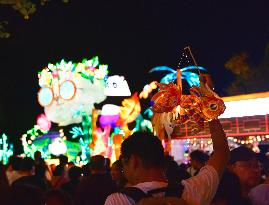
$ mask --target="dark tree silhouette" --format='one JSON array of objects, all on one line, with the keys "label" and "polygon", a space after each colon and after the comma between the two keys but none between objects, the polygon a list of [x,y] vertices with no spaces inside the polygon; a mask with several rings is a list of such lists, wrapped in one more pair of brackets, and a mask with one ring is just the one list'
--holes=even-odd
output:
[{"label": "dark tree silhouette", "polygon": [[[43,6],[51,0],[41,0],[37,1],[31,0],[0,0],[0,5],[5,5],[3,6],[11,7],[15,10],[19,12],[26,20],[29,19],[30,15],[31,15],[37,11],[38,6]],[[10,33],[7,32],[6,29],[5,29],[8,22],[6,20],[4,21],[0,21],[0,38],[8,38],[10,37]],[[67,3],[70,1],[68,0],[62,0],[62,2]]]},{"label": "dark tree silhouette", "polygon": [[269,42],[265,49],[264,56],[260,62],[256,64],[252,64],[248,62],[249,57],[247,53],[243,53],[237,54],[230,58],[225,64],[225,68],[231,71],[235,76],[234,80],[226,90],[229,95],[233,95],[251,93],[269,91],[269,81],[268,83],[269,77]]}]

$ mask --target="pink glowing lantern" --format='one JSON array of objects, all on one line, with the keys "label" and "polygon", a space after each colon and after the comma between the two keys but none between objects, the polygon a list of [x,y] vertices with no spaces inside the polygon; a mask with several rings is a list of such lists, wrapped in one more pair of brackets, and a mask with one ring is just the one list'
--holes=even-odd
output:
[{"label": "pink glowing lantern", "polygon": [[45,131],[49,131],[51,127],[51,121],[47,118],[45,114],[39,114],[37,118],[37,124],[41,129]]}]

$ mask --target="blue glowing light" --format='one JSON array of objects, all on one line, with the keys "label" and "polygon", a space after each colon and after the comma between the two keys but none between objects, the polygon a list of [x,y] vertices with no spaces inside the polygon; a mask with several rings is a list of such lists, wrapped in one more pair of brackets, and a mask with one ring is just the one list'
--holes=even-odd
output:
[{"label": "blue glowing light", "polygon": [[38,100],[41,106],[46,106],[50,105],[51,101],[52,103],[53,97],[53,92],[50,88],[46,87],[44,87],[39,91],[38,96]]},{"label": "blue glowing light", "polygon": [[76,90],[75,85],[73,82],[69,81],[66,81],[62,83],[60,87],[60,94],[61,98],[66,99],[64,100],[68,100],[72,99],[75,94]]},{"label": "blue glowing light", "polygon": [[[181,76],[182,79],[186,80],[190,87],[191,87],[194,85],[198,86],[200,85],[199,76],[198,74],[193,72],[193,71],[197,70],[197,67],[195,66],[188,66],[181,69],[180,70],[182,75]],[[166,71],[170,72],[163,77],[160,82],[163,83],[167,84],[170,82],[174,82],[177,78],[177,71],[169,67],[165,66],[157,66],[159,67],[155,67],[150,70],[149,73],[162,71]],[[202,67],[198,66],[198,69],[201,70],[206,71],[206,69]]]}]

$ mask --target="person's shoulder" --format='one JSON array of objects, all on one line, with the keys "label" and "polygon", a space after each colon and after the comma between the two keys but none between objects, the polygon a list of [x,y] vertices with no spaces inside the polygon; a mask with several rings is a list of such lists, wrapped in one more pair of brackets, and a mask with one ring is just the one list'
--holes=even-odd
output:
[{"label": "person's shoulder", "polygon": [[182,197],[187,203],[194,204],[210,204],[207,202],[210,202],[214,196],[216,192],[219,182],[219,177],[217,172],[213,166],[207,165],[203,167],[197,175],[187,179],[181,182],[184,187]]},{"label": "person's shoulder", "polygon": [[30,176],[21,176],[17,178],[12,184],[13,185],[14,184],[18,184],[25,181],[28,181]]},{"label": "person's shoulder", "polygon": [[204,178],[211,178],[211,179],[219,181],[219,177],[217,171],[213,166],[209,165],[205,165],[205,166],[201,168],[197,175],[184,180],[182,180],[182,182],[191,181],[195,179]]},{"label": "person's shoulder", "polygon": [[128,198],[125,194],[118,192],[114,193],[112,193],[112,194],[108,196],[105,202],[105,205],[130,205],[134,203],[131,203],[131,200],[133,199]]},{"label": "person's shoulder", "polygon": [[169,184],[167,182],[153,181],[149,182],[146,182],[140,183],[134,186],[132,186],[140,189],[145,192],[147,192],[153,189],[165,187]]},{"label": "person's shoulder", "polygon": [[262,184],[258,185],[255,187],[251,189],[250,194],[257,193],[258,192],[259,193],[264,190],[268,191],[269,193],[269,184]]},{"label": "person's shoulder", "polygon": [[216,172],[217,173],[216,169],[211,165],[207,165],[207,164],[201,168],[199,172],[199,173],[202,172],[206,171],[209,172]]}]

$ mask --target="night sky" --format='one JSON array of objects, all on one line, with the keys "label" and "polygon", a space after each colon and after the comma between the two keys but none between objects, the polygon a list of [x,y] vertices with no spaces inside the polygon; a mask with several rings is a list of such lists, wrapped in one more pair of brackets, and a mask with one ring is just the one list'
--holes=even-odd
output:
[{"label": "night sky", "polygon": [[245,51],[249,53],[251,61],[255,63],[262,59],[269,35],[269,4],[264,1],[239,1],[187,0],[183,1],[179,0],[98,0],[94,1],[86,0],[72,0],[67,4],[55,0],[40,8],[28,20],[24,20],[20,14],[8,7],[0,7],[0,20],[8,20],[9,24],[6,29],[11,33],[10,39],[0,39],[0,66],[1,70],[0,85],[1,96],[0,107],[0,133],[6,133],[11,137],[17,138],[36,123],[36,116],[44,110],[38,104],[36,95],[39,88],[38,83],[37,72],[50,62],[55,63],[64,58],[75,62],[98,55],[101,63],[109,65],[110,75],[117,74],[125,76],[132,91],[141,91],[144,85],[154,79],[156,75],[147,73],[152,67],[164,65],[176,68],[182,48],[191,44],[192,50],[199,65],[207,68],[213,79],[217,92],[222,96],[228,95],[223,91],[233,80],[233,75],[224,69],[225,62],[235,54]]}]

